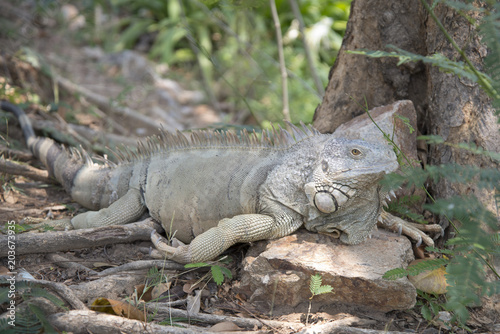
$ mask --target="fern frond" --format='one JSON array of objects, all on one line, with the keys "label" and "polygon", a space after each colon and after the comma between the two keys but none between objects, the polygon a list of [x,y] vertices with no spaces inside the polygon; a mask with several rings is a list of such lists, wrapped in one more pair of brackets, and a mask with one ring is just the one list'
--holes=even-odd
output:
[{"label": "fern frond", "polygon": [[[474,82],[478,82],[478,76],[470,68],[467,64],[459,61],[452,61],[443,55],[438,53],[428,56],[424,56],[409,52],[392,45],[387,45],[387,48],[394,50],[389,52],[385,51],[376,51],[363,49],[352,51],[347,51],[348,53],[364,55],[373,58],[383,58],[387,57],[394,58],[398,58],[398,66],[407,63],[421,61],[432,66],[439,67],[439,69],[446,73],[451,73],[461,77],[466,78]],[[491,81],[491,80],[486,74],[482,74],[486,80]]]},{"label": "fern frond", "polygon": [[315,295],[315,293],[320,287],[322,283],[322,279],[321,275],[317,274],[313,275],[312,275],[310,279],[310,291],[313,296]]},{"label": "fern frond", "polygon": [[499,97],[500,87],[500,27],[498,23],[500,19],[500,3],[496,2],[492,6],[492,10],[488,12],[488,15],[485,15],[480,26],[480,31],[483,38],[482,42],[486,44],[488,48],[488,53],[484,61],[487,69],[492,79],[492,85],[495,92],[492,94],[486,91],[493,99],[493,105],[496,109],[497,116],[500,116],[500,95]]},{"label": "fern frond", "polygon": [[29,303],[28,302],[28,306],[31,311],[36,317],[39,322],[43,328],[43,332],[47,334],[57,334],[57,332],[47,319],[43,311],[37,306],[33,304]]},{"label": "fern frond", "polygon": [[233,276],[232,275],[231,271],[227,268],[225,267],[221,267],[222,272],[224,275],[225,276],[230,280],[231,280]]},{"label": "fern frond", "polygon": [[408,276],[408,272],[406,269],[402,268],[395,268],[386,272],[382,277],[382,278],[390,280],[395,280],[403,277]]},{"label": "fern frond", "polygon": [[318,287],[315,292],[316,292],[315,295],[318,295],[332,292],[333,291],[333,287],[329,285],[323,285],[319,287]]},{"label": "fern frond", "polygon": [[8,323],[9,320],[5,318],[0,318],[0,333],[7,334],[14,334],[18,333],[18,330],[16,330],[16,327],[12,326]]},{"label": "fern frond", "polygon": [[42,297],[50,301],[55,305],[65,310],[69,309],[65,306],[65,305],[64,301],[63,301],[51,293],[44,289],[36,286],[32,286],[34,287],[31,287],[29,293],[23,294],[23,298],[29,297],[30,298]]},{"label": "fern frond", "polygon": [[214,281],[217,285],[221,285],[223,283],[224,279],[224,276],[221,267],[217,265],[212,265],[211,268],[212,277]]},{"label": "fern frond", "polygon": [[479,12],[483,12],[486,10],[483,8],[474,6],[472,3],[468,3],[459,1],[450,0],[446,0],[446,5],[458,11],[463,11],[472,12],[470,11]]},{"label": "fern frond", "polygon": [[425,271],[430,271],[446,265],[448,264],[450,260],[442,258],[440,259],[432,259],[423,261],[410,265],[407,269],[401,268],[397,268],[387,271],[383,276],[384,279],[393,280],[407,276],[414,276],[419,274]]}]

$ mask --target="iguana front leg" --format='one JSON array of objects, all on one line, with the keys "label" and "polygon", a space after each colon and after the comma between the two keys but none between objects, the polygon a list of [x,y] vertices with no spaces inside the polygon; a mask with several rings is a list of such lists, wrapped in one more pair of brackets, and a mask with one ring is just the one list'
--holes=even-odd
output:
[{"label": "iguana front leg", "polygon": [[234,244],[241,242],[250,242],[265,239],[271,239],[280,237],[291,233],[300,227],[303,222],[290,219],[284,219],[276,220],[270,216],[259,214],[246,214],[227,219],[221,220],[217,226],[210,229],[193,239],[189,245],[183,245],[176,248],[169,246],[166,240],[153,230],[151,239],[156,248],[166,256],[166,258],[180,263],[192,263],[212,260]]},{"label": "iguana front leg", "polygon": [[434,241],[424,232],[430,232],[443,235],[443,230],[441,226],[437,224],[427,224],[429,225],[411,223],[404,220],[389,213],[382,209],[378,223],[378,225],[388,230],[402,234],[407,236],[412,239],[416,241],[416,247],[420,246],[423,243],[428,246],[434,246]]}]

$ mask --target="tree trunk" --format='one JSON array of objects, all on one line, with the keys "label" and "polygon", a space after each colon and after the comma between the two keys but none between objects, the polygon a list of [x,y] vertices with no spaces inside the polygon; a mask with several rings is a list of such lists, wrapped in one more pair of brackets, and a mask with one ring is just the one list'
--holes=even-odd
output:
[{"label": "tree trunk", "polygon": [[[364,112],[360,104],[364,106],[366,101],[368,108],[389,104],[397,100],[408,99],[413,102],[417,111],[418,130],[422,134],[441,135],[447,143],[470,142],[491,151],[499,152],[500,135],[498,123],[490,100],[477,84],[419,63],[397,66],[397,60],[388,58],[370,58],[344,52],[358,49],[385,50],[387,44],[392,44],[402,49],[423,55],[441,53],[453,60],[462,60],[418,0],[406,0],[394,2],[379,0],[353,0],[351,7],[351,13],[340,53],[331,70],[329,82],[324,98],[315,113],[314,124],[321,132],[332,132],[341,124]],[[484,71],[483,60],[487,53],[485,46],[481,45],[477,30],[462,16],[443,4],[439,4],[434,10],[447,30],[478,69]],[[448,163],[469,164],[484,167],[499,168],[498,164],[488,158],[444,145],[431,145],[426,163],[437,165]],[[475,193],[495,213],[493,194],[480,191],[475,185],[440,183],[431,189],[436,197],[445,198],[455,194]],[[477,18],[478,13],[466,13]]]}]

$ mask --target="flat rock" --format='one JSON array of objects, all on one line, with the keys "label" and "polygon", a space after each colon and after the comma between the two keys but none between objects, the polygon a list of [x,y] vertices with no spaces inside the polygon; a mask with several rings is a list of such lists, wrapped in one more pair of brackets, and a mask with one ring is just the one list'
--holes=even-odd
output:
[{"label": "flat rock", "polygon": [[288,311],[307,312],[307,301],[311,296],[309,285],[311,275],[321,274],[324,285],[331,285],[335,292],[316,296],[313,300],[314,309],[326,312],[337,310],[344,305],[348,307],[370,311],[387,312],[393,310],[402,310],[412,308],[416,301],[416,290],[406,278],[391,281],[383,279],[382,275],[388,270],[400,267],[406,267],[413,258],[411,244],[408,239],[385,231],[376,231],[371,238],[358,245],[346,245],[326,235],[314,233],[301,229],[292,235],[274,240],[260,241],[252,246],[243,262],[243,270],[239,292],[246,295],[250,302],[267,312],[273,308],[277,310],[281,306],[288,306]]}]

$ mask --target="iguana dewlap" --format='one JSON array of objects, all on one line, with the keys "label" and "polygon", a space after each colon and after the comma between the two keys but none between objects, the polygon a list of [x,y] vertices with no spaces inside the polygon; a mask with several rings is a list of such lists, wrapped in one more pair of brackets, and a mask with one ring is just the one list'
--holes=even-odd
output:
[{"label": "iguana dewlap", "polygon": [[175,233],[176,238],[188,244],[175,248],[167,245],[164,239],[155,233],[151,237],[159,250],[165,253],[166,257],[182,263],[197,262],[213,259],[233,244],[281,237],[290,234],[303,225],[310,231],[330,234],[349,244],[358,244],[370,235],[382,210],[382,202],[387,193],[381,191],[379,180],[387,173],[395,171],[398,167],[396,157],[390,146],[384,143],[375,144],[357,140],[338,139],[322,134],[310,127],[292,127],[292,134],[282,129],[270,133],[264,132],[259,140],[256,134],[243,133],[240,138],[230,132],[193,132],[189,139],[179,132],[175,134],[164,132],[139,147],[138,153],[123,153],[119,165],[108,162],[100,165],[93,163],[88,156],[64,149],[50,139],[35,136],[29,120],[22,110],[6,102],[1,102],[1,108],[15,113],[19,120],[29,148],[47,167],[49,173],[61,183],[75,201],[92,210],[76,216],[70,222],[76,229],[134,222],[146,212],[162,224],[167,233]]}]

